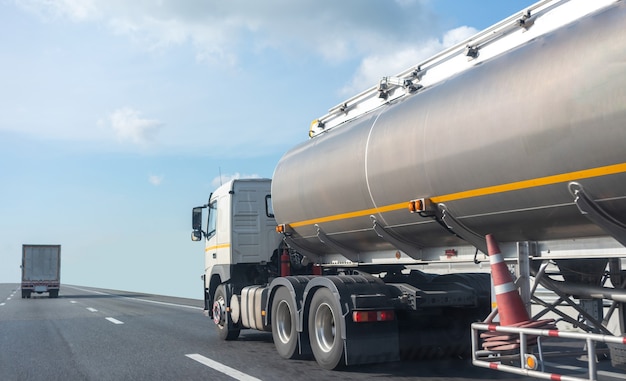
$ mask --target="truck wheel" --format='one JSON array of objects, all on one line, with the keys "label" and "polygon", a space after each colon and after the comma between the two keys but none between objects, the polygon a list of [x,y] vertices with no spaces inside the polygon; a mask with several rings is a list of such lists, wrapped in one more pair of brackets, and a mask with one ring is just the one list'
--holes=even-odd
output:
[{"label": "truck wheel", "polygon": [[291,359],[298,356],[297,345],[298,340],[297,336],[296,321],[296,306],[291,294],[286,287],[279,287],[276,292],[272,304],[272,312],[271,316],[272,320],[272,335],[276,349],[280,356],[287,359]]},{"label": "truck wheel", "polygon": [[236,329],[232,327],[232,322],[226,310],[226,293],[223,285],[220,285],[216,290],[214,296],[214,300],[212,312],[213,312],[213,320],[216,325],[219,338],[228,341],[237,339],[240,333],[240,329]]},{"label": "truck wheel", "polygon": [[336,369],[345,365],[342,361],[344,351],[342,339],[342,327],[340,321],[342,314],[338,307],[334,296],[331,291],[326,288],[320,288],[315,292],[310,305],[308,325],[310,342],[312,351],[317,362],[322,368],[329,369]]},{"label": "truck wheel", "polygon": [[58,298],[59,290],[51,290],[49,293],[49,298]]}]

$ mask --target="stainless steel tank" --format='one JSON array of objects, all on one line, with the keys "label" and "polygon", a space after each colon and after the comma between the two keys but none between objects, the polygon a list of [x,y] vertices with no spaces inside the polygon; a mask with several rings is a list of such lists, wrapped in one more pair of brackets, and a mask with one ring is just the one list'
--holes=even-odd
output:
[{"label": "stainless steel tank", "polygon": [[370,214],[404,241],[427,247],[458,244],[462,242],[433,219],[410,213],[403,205],[416,198],[428,198],[445,204],[449,212],[469,228],[480,234],[494,233],[499,240],[541,240],[602,235],[602,231],[579,212],[568,189],[568,182],[577,181],[604,208],[616,217],[626,215],[626,4],[622,2],[608,10],[584,18],[532,41],[405,99],[305,142],[285,154],[276,167],[272,187],[274,210],[278,224],[288,224],[297,241],[321,253],[333,252],[316,237],[316,224],[335,241],[358,252],[393,248],[373,231]]}]

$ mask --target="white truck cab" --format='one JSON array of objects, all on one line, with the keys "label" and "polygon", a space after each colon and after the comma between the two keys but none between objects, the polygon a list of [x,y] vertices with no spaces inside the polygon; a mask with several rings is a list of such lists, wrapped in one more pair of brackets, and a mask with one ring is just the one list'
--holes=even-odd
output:
[{"label": "white truck cab", "polygon": [[[207,204],[193,209],[192,214],[193,225],[192,240],[199,241],[205,236],[205,265],[204,282],[205,310],[212,314],[213,296],[219,286],[231,280],[232,277],[245,278],[239,280],[247,283],[260,284],[267,283],[272,269],[278,265],[277,251],[282,237],[275,232],[276,224],[273,213],[270,194],[271,179],[254,179],[236,179],[223,184],[211,195]],[[202,225],[204,208],[208,210],[205,231]]]}]

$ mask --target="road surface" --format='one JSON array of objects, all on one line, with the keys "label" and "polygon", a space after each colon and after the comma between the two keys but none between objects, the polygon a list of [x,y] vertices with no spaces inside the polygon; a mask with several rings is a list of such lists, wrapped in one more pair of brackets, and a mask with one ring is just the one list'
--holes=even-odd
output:
[{"label": "road surface", "polygon": [[243,331],[239,341],[225,342],[218,338],[210,320],[202,314],[202,301],[145,294],[62,285],[59,298],[51,299],[45,294],[22,300],[18,284],[0,284],[0,380],[211,380],[356,380],[448,380],[452,381],[487,380],[526,380],[514,375],[473,367],[468,359],[452,359],[433,361],[410,361],[354,367],[337,372],[320,369],[314,360],[283,360],[275,351],[270,332]]}]

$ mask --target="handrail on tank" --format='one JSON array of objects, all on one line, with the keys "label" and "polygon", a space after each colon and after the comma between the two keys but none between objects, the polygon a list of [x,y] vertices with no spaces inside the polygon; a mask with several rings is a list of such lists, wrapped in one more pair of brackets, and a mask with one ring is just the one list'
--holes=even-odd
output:
[{"label": "handrail on tank", "polygon": [[[444,62],[457,55],[464,52],[471,51],[490,41],[498,38],[506,34],[510,30],[531,25],[536,13],[550,9],[561,3],[571,1],[569,0],[542,0],[519,12],[503,20],[457,44],[442,51],[393,77],[383,77],[381,81],[387,83],[388,78],[398,78],[404,80],[415,80],[419,81],[422,73],[428,69]],[[339,112],[346,112],[360,102],[368,98],[379,97],[380,90],[380,83],[356,95],[329,109],[328,113],[313,121],[322,127],[327,121],[332,119]],[[362,113],[366,113],[384,104],[384,101],[377,106]],[[409,90],[407,93],[414,92]]]}]

